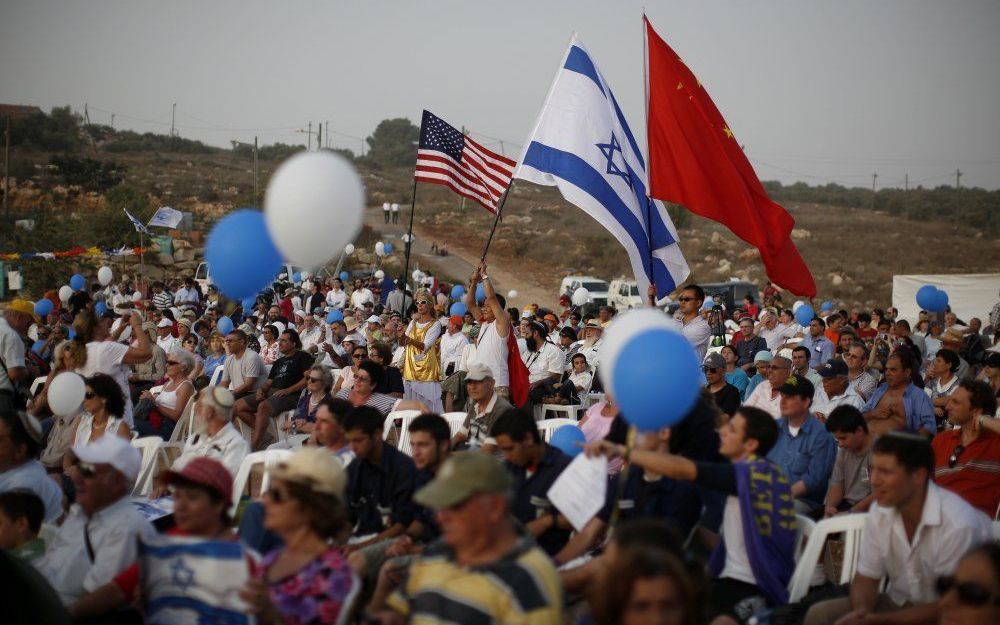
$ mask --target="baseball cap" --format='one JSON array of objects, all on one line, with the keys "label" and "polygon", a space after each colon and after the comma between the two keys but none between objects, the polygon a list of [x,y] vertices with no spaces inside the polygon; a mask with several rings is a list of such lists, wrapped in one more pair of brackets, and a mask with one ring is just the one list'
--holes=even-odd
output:
[{"label": "baseball cap", "polygon": [[473,362],[468,365],[466,377],[466,381],[481,381],[487,379],[494,379],[494,375],[490,367],[484,364],[477,362]]},{"label": "baseball cap", "polygon": [[367,318],[366,323],[375,323],[381,325],[381,319],[376,315],[371,315],[371,316]]},{"label": "baseball cap", "polygon": [[196,457],[185,464],[182,469],[167,471],[164,478],[167,485],[182,481],[203,486],[218,493],[226,502],[232,499],[233,478],[226,467],[217,460],[206,457]]},{"label": "baseball cap", "polygon": [[419,504],[437,509],[448,508],[464,501],[475,494],[486,493],[505,493],[511,488],[512,482],[508,473],[492,455],[474,451],[453,453],[442,465],[436,476],[427,484],[414,494],[414,500]]},{"label": "baseball cap", "polygon": [[754,362],[771,362],[773,358],[773,354],[767,350],[762,350],[757,352],[754,356]]},{"label": "baseball cap", "polygon": [[141,464],[141,453],[126,440],[114,434],[107,434],[91,443],[72,446],[72,451],[80,461],[93,464],[108,464],[120,472],[132,483],[137,478]]},{"label": "baseball cap", "polygon": [[848,375],[848,368],[844,361],[839,359],[830,359],[823,365],[817,369],[817,373],[823,378],[829,378]]},{"label": "baseball cap", "polygon": [[7,310],[11,310],[17,312],[28,315],[37,323],[40,323],[40,318],[35,312],[33,303],[24,299],[15,299],[7,306]]},{"label": "baseball cap", "polygon": [[779,393],[787,395],[797,395],[801,397],[812,399],[814,397],[815,389],[813,384],[804,376],[792,375],[777,389]]},{"label": "baseball cap", "polygon": [[715,369],[726,369],[726,362],[722,354],[718,352],[707,354],[703,363],[703,366]]},{"label": "baseball cap", "polygon": [[461,325],[463,324],[463,320],[462,316],[456,315],[451,315],[453,316],[449,317],[449,322]]},{"label": "baseball cap", "polygon": [[274,478],[307,486],[314,492],[343,496],[347,479],[346,474],[340,462],[330,453],[322,449],[305,447],[294,452],[285,459],[275,464],[270,474]]},{"label": "baseball cap", "polygon": [[157,325],[158,328],[170,328],[174,325],[173,324],[170,320],[165,317],[161,319]]}]

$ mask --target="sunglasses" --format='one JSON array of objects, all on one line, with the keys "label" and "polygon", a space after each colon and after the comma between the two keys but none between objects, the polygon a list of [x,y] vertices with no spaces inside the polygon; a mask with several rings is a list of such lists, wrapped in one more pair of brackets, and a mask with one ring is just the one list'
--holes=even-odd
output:
[{"label": "sunglasses", "polygon": [[167,360],[166,363],[168,365],[176,365],[180,364],[179,361],[171,360]]},{"label": "sunglasses", "polygon": [[271,501],[275,503],[283,503],[288,501],[292,498],[285,490],[277,488],[270,488],[266,494]]},{"label": "sunglasses", "polygon": [[428,305],[430,302],[427,300],[418,300],[416,303],[416,304],[421,305]]},{"label": "sunglasses", "polygon": [[715,367],[703,366],[702,368],[704,372],[713,374],[717,372],[719,370]]},{"label": "sunglasses", "polygon": [[359,354],[354,354],[351,356],[355,359],[362,359],[367,355],[363,353],[357,353]]},{"label": "sunglasses", "polygon": [[963,604],[970,606],[983,606],[989,603],[1000,604],[1000,598],[981,585],[973,582],[959,582],[952,576],[945,576],[938,578],[936,584],[937,592],[941,597],[952,589],[956,591],[959,601]]},{"label": "sunglasses", "polygon": [[313,377],[309,377],[306,379],[310,382],[321,382],[323,381],[322,378]]},{"label": "sunglasses", "polygon": [[679,303],[680,302],[686,302],[695,301],[695,298],[691,297],[682,297],[678,298]]},{"label": "sunglasses", "polygon": [[949,468],[954,468],[957,463],[960,456],[965,450],[965,445],[959,444],[953,451],[948,460],[948,464]]},{"label": "sunglasses", "polygon": [[85,398],[88,399],[93,399],[96,395],[96,393],[92,391],[87,391],[89,392],[85,392]]}]

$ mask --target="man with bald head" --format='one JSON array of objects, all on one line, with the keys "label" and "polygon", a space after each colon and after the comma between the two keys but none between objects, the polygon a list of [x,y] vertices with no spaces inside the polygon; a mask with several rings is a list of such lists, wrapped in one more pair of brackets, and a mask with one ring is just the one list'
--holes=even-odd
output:
[{"label": "man with bald head", "polygon": [[782,417],[780,408],[781,398],[778,388],[782,386],[791,374],[791,360],[781,356],[775,356],[771,361],[766,380],[757,385],[745,401],[745,405],[756,407],[766,411],[776,419]]}]

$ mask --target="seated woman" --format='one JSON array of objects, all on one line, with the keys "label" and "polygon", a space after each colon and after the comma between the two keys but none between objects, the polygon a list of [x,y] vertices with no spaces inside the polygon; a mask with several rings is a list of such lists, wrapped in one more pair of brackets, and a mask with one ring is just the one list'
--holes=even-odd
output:
[{"label": "seated woman", "polygon": [[195,364],[195,355],[186,349],[176,348],[167,357],[167,381],[155,396],[148,391],[142,393],[141,398],[150,400],[154,403],[146,419],[136,421],[136,429],[141,436],[159,436],[165,440],[169,440],[174,429],[195,389],[189,375]]},{"label": "seated woman", "polygon": [[398,398],[403,398],[404,392],[404,386],[401,372],[398,367],[392,366],[392,351],[387,343],[381,342],[377,342],[369,345],[368,354],[368,358],[381,365],[385,371],[385,375],[382,381],[376,389],[376,392],[392,396]]},{"label": "seated woman", "polygon": [[264,495],[265,527],[279,536],[284,546],[268,553],[241,595],[260,623],[315,624],[337,624],[346,600],[357,582],[341,551],[351,531],[346,508],[342,500],[347,477],[340,463],[328,452],[315,448],[302,448],[272,469],[269,489]]},{"label": "seated woman", "polygon": [[329,369],[320,365],[315,365],[306,372],[307,384],[301,395],[290,424],[286,424],[286,428],[290,429],[293,425],[296,432],[303,433],[312,433],[316,412],[321,402],[332,397],[331,390],[333,383],[333,377]]},{"label": "seated woman", "polygon": [[95,441],[107,433],[116,434],[128,440],[131,436],[131,430],[122,417],[125,407],[125,399],[117,382],[108,374],[96,374],[85,380],[85,393],[82,406],[83,410],[74,437],[73,446],[87,444]]},{"label": "seated woman", "polygon": [[203,375],[204,369],[204,362],[200,353],[200,337],[190,332],[182,341],[181,345],[183,349],[191,353],[194,358],[194,365],[187,378],[192,381]]},{"label": "seated woman", "polygon": [[211,379],[217,368],[223,365],[227,355],[224,346],[224,338],[221,333],[214,331],[210,336],[208,341],[209,345],[207,354],[204,361],[204,375]]}]

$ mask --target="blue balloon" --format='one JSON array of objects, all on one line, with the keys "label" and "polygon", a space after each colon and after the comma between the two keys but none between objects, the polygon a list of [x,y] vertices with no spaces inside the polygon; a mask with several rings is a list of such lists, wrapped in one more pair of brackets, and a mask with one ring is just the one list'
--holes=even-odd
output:
[{"label": "blue balloon", "polygon": [[293,283],[299,283],[302,281],[301,274],[300,272],[294,272],[292,276],[292,279]]},{"label": "blue balloon", "polygon": [[570,457],[574,457],[580,453],[586,441],[585,435],[579,427],[575,425],[567,424],[555,430],[552,434],[549,444],[558,449]]},{"label": "blue balloon", "polygon": [[711,310],[715,304],[713,296],[707,296],[704,301],[703,305],[702,310]]},{"label": "blue balloon", "polygon": [[44,340],[37,340],[32,346],[31,350],[37,354],[41,355],[45,342]]},{"label": "blue balloon", "polygon": [[225,336],[229,334],[234,329],[234,325],[232,319],[224,316],[219,318],[217,322],[217,328],[220,333]]},{"label": "blue balloon", "polygon": [[70,280],[70,284],[71,288],[75,291],[80,291],[85,288],[86,284],[85,278],[80,274],[74,274]]},{"label": "blue balloon", "polygon": [[937,298],[936,294],[938,290],[932,285],[924,285],[916,292],[916,302],[921,309],[931,311],[936,307]]},{"label": "blue balloon", "polygon": [[393,247],[391,243],[386,242],[385,244],[384,242],[384,251],[386,255],[390,254],[393,250]]},{"label": "blue balloon", "polygon": [[54,306],[51,300],[44,298],[37,301],[34,305],[34,310],[37,315],[44,317],[52,312]]},{"label": "blue balloon", "polygon": [[807,326],[815,316],[815,311],[809,304],[802,304],[795,312],[796,321],[802,326]]},{"label": "blue balloon", "polygon": [[95,313],[97,316],[101,316],[105,314],[107,310],[107,305],[103,302],[97,302],[95,305]]},{"label": "blue balloon", "polygon": [[674,425],[683,419],[695,403],[699,393],[700,362],[694,351],[681,333],[662,328],[654,328],[636,334],[621,347],[613,364],[613,394],[620,407],[623,418],[640,431],[655,431]]},{"label": "blue balloon", "polygon": [[76,337],[76,333],[74,328],[70,327],[67,337],[68,337],[68,339],[72,340]]},{"label": "blue balloon", "polygon": [[229,297],[238,300],[255,295],[269,285],[281,270],[283,258],[268,233],[262,212],[250,209],[239,209],[220,220],[212,229],[207,238],[205,258],[210,265],[213,282]]},{"label": "blue balloon", "polygon": [[480,283],[476,288],[475,295],[477,303],[481,303],[485,301],[486,296],[484,286]]},{"label": "blue balloon", "polygon": [[934,287],[934,292],[931,297],[930,306],[926,310],[937,313],[942,313],[946,311],[948,306],[949,300],[947,293]]},{"label": "blue balloon", "polygon": [[342,271],[339,275],[340,281],[344,282],[348,281],[349,277],[349,273],[346,271]]},{"label": "blue balloon", "polygon": [[466,292],[464,286],[460,284],[457,284],[452,287],[451,292],[451,299],[458,300],[462,298]]},{"label": "blue balloon", "polygon": [[464,316],[467,311],[467,308],[465,304],[461,302],[456,302],[451,305],[449,312],[451,316]]},{"label": "blue balloon", "polygon": [[256,302],[256,298],[251,296],[252,297],[247,297],[242,300],[241,304],[245,312],[248,312],[252,310]]},{"label": "blue balloon", "polygon": [[327,324],[333,323],[337,321],[342,321],[344,318],[343,312],[339,310],[333,310],[328,313],[326,320]]},{"label": "blue balloon", "polygon": [[833,302],[829,301],[824,301],[821,305],[821,310],[822,312],[826,312],[832,310],[833,306]]}]

